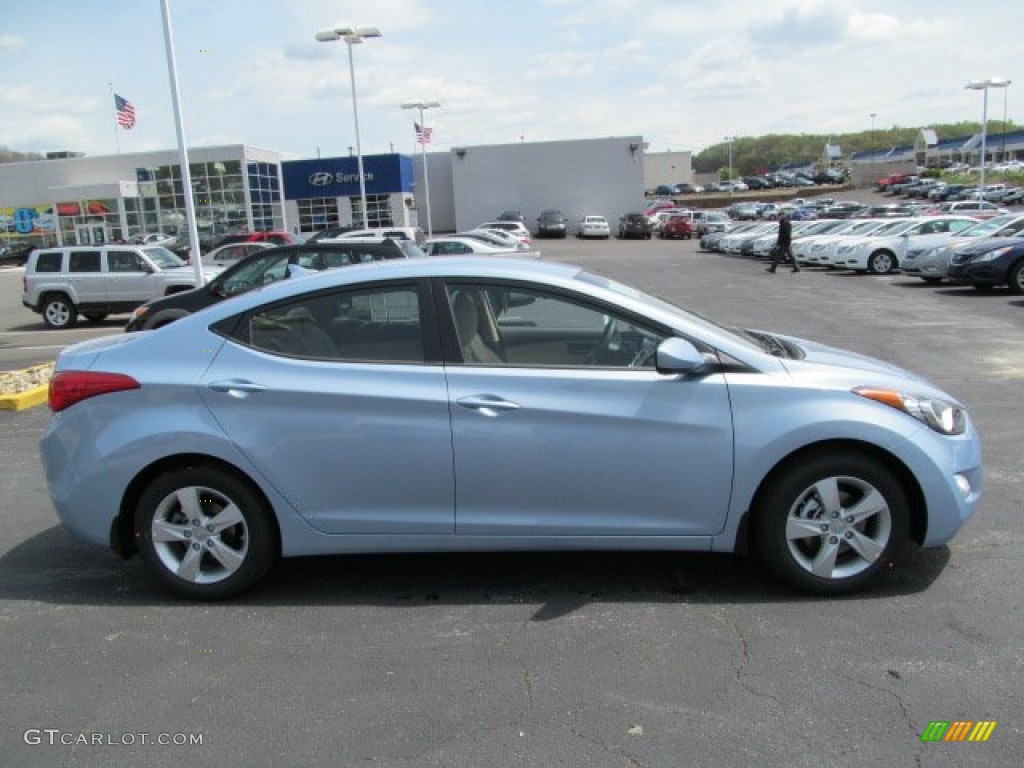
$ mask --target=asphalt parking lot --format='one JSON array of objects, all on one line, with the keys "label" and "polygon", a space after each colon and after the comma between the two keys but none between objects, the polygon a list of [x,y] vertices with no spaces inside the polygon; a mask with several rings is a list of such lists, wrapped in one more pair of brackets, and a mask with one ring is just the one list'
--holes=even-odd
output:
[{"label": "asphalt parking lot", "polygon": [[[546,258],[576,263],[632,284],[723,322],[804,336],[889,360],[924,374],[965,402],[982,432],[986,454],[986,497],[979,511],[948,548],[908,553],[872,593],[837,601],[801,597],[778,587],[758,564],[733,557],[685,554],[457,555],[341,557],[287,561],[243,600],[201,606],[169,599],[147,579],[140,564],[73,541],[56,522],[39,465],[36,444],[49,416],[44,408],[0,415],[0,487],[7,533],[0,542],[0,650],[3,655],[0,749],[1,766],[364,766],[863,766],[1012,766],[1024,757],[1024,615],[1022,611],[1024,508],[1021,449],[1024,426],[1024,298],[893,276],[877,277],[813,270],[767,274],[759,261],[698,252],[695,241],[576,241],[537,241]],[[0,368],[46,361],[69,339],[122,331],[123,319],[56,335],[19,303],[20,275],[0,272]],[[921,743],[931,721],[997,721],[987,743]]]}]

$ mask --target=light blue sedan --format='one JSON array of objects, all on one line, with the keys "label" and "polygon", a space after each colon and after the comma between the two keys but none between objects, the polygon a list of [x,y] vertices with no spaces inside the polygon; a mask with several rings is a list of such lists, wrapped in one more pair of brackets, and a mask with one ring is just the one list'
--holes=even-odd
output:
[{"label": "light blue sedan", "polygon": [[385,262],[336,270],[275,284],[210,307],[156,331],[105,337],[71,347],[60,354],[49,397],[54,416],[40,446],[51,497],[68,530],[125,555],[139,553],[159,580],[177,594],[206,600],[234,595],[254,585],[279,557],[362,552],[528,550],[752,550],[782,580],[800,590],[833,595],[862,589],[883,572],[907,539],[932,547],[950,541],[981,500],[982,464],[979,438],[965,408],[929,382],[886,363],[788,336],[723,327],[580,268],[518,259],[470,257]]}]

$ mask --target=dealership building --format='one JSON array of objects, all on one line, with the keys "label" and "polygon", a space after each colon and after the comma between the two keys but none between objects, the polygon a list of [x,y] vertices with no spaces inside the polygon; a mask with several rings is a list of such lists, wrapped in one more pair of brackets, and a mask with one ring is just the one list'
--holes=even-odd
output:
[{"label": "dealership building", "polygon": [[[439,232],[469,229],[507,210],[520,210],[530,223],[545,209],[558,208],[572,220],[591,214],[606,215],[610,221],[641,206],[645,187],[644,143],[639,136],[585,140],[456,147],[444,152],[363,156],[366,218],[370,226],[427,226],[427,181],[429,185],[430,229]],[[152,231],[187,236],[184,180],[176,150],[99,156],[56,156],[41,160],[0,164],[0,242],[26,238],[42,244],[93,244],[130,239]],[[190,148],[188,153],[191,194],[201,238],[238,231],[285,230],[304,237],[330,227],[362,225],[363,196],[356,157],[302,159],[271,150],[242,145]]]}]

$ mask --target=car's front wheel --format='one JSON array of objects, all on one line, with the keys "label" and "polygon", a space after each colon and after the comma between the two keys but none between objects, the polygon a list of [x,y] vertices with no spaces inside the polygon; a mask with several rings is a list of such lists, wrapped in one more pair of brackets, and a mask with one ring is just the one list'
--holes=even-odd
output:
[{"label": "car's front wheel", "polygon": [[42,315],[46,326],[51,329],[63,329],[73,327],[77,320],[77,310],[74,304],[63,294],[50,294],[43,300]]},{"label": "car's front wheel", "polygon": [[868,262],[868,271],[872,274],[888,274],[892,272],[896,269],[896,260],[893,254],[888,251],[879,251],[870,255]]},{"label": "car's front wheel", "polygon": [[1008,275],[1008,288],[1011,293],[1016,295],[1020,295],[1024,294],[1024,259],[1012,267]]},{"label": "car's front wheel", "polygon": [[755,547],[767,565],[781,580],[802,591],[828,595],[848,594],[862,589],[879,577],[897,555],[908,535],[910,508],[905,491],[893,473],[880,462],[868,456],[843,452],[830,452],[801,461],[791,461],[769,479],[754,505],[752,522]]},{"label": "car's front wheel", "polygon": [[276,529],[266,503],[250,485],[235,475],[213,467],[196,466],[167,472],[155,478],[142,494],[135,512],[134,529],[140,553],[157,578],[174,593],[188,598],[221,599],[235,595],[249,588],[266,573],[276,560],[278,552]]}]

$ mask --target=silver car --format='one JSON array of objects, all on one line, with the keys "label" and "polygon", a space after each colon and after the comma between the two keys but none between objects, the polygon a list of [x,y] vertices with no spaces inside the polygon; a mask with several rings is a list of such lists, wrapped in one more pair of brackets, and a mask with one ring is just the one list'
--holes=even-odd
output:
[{"label": "silver car", "polygon": [[783,581],[801,590],[825,594],[853,593],[879,578],[908,539],[929,547],[950,541],[982,498],[980,439],[965,408],[933,384],[884,362],[780,334],[724,327],[580,268],[531,260],[470,257],[398,260],[332,270],[274,284],[207,308],[152,332],[95,338],[61,352],[51,386],[52,419],[40,448],[51,498],[63,523],[74,534],[127,555],[138,552],[159,581],[179,595],[206,600],[234,595],[254,585],[279,557],[360,552],[545,550],[751,551]]}]

